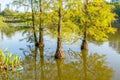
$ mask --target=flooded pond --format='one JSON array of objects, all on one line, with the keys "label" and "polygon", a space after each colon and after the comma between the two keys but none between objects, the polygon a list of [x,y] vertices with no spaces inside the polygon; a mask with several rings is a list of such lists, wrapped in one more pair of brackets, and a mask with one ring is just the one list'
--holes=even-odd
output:
[{"label": "flooded pond", "polygon": [[[22,71],[4,74],[3,73],[0,77],[0,80],[120,80],[120,76],[119,78],[120,72],[120,30],[119,28],[115,35],[110,36],[110,37],[109,41],[102,43],[97,43],[93,41],[91,42],[89,42],[89,50],[87,51],[81,51],[80,49],[81,41],[79,41],[72,45],[64,43],[63,46],[63,50],[64,48],[67,57],[63,60],[55,60],[53,56],[55,52],[56,48],[56,39],[53,39],[50,35],[46,35],[44,36],[45,44],[45,49],[43,50],[37,49],[39,48],[34,47],[34,44],[29,42],[25,39],[28,35],[27,33],[23,35],[23,32],[25,31],[17,31],[11,36],[9,36],[9,37],[4,34],[0,35],[0,49],[5,50],[3,49],[8,48],[9,51],[22,57],[22,65],[24,68]],[[44,56],[42,59],[40,55],[40,54],[44,54]]]}]

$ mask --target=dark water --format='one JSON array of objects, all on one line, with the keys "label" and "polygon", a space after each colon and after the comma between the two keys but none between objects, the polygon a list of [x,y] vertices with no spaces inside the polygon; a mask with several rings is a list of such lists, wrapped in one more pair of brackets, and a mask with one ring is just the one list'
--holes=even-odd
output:
[{"label": "dark water", "polygon": [[[111,35],[109,41],[99,44],[95,43],[94,41],[90,42],[89,43],[89,51],[81,51],[80,49],[81,41],[76,42],[75,44],[71,45],[65,43],[63,44],[63,48],[65,51],[67,58],[63,60],[55,60],[53,57],[54,54],[56,49],[56,39],[51,38],[49,35],[44,36],[45,42],[45,49],[44,51],[34,47],[34,44],[32,43],[27,42],[27,40],[21,40],[25,38],[26,38],[27,34],[24,34],[23,36],[23,31],[18,31],[14,33],[11,37],[9,37],[4,34],[1,36],[0,37],[0,49],[5,50],[3,49],[8,48],[9,51],[22,57],[22,65],[24,68],[24,70],[18,72],[10,73],[3,75],[1,75],[0,80],[120,80],[120,76],[119,78],[120,72],[120,30],[119,28],[115,35]],[[41,58],[40,54],[43,54],[44,52],[44,58]]]}]

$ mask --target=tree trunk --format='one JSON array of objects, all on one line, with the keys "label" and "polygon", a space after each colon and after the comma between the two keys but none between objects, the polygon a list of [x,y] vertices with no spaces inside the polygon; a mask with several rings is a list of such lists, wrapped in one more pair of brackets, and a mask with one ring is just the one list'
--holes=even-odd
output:
[{"label": "tree trunk", "polygon": [[45,47],[44,46],[43,33],[42,22],[43,24],[42,15],[41,17],[42,11],[42,4],[41,0],[39,0],[40,4],[39,3],[40,12],[40,16],[39,14],[40,19],[39,26],[39,47],[41,48]]},{"label": "tree trunk", "polygon": [[[84,48],[84,50],[88,50],[88,31],[87,30],[88,24],[87,20],[85,23],[84,36],[81,47],[82,51]],[[89,17],[88,10],[88,0],[85,0],[84,8],[85,10],[85,15]]]},{"label": "tree trunk", "polygon": [[39,46],[40,48],[44,48],[44,44],[43,35],[43,28],[41,28],[39,32]]},{"label": "tree trunk", "polygon": [[44,48],[39,48],[40,56],[40,58],[44,58]]},{"label": "tree trunk", "polygon": [[55,58],[58,59],[65,58],[65,55],[63,50],[62,49],[62,39],[61,35],[62,29],[62,11],[61,13],[62,9],[62,0],[59,0],[59,9],[58,13],[59,15],[58,28],[58,34],[57,43],[57,47],[55,55]]},{"label": "tree trunk", "polygon": [[81,50],[88,50],[88,44],[87,33],[88,35],[87,30],[85,30],[84,33],[84,39],[82,41]]},{"label": "tree trunk", "polygon": [[61,38],[57,38],[57,49],[55,54],[55,58],[58,59],[60,59],[65,58],[65,54],[63,50],[62,49],[62,42]]},{"label": "tree trunk", "polygon": [[36,32],[35,26],[34,19],[35,21],[34,16],[34,9],[33,4],[33,0],[31,0],[31,4],[32,16],[32,24],[34,37],[35,42],[35,46],[39,45],[38,44],[36,33],[35,30]]}]

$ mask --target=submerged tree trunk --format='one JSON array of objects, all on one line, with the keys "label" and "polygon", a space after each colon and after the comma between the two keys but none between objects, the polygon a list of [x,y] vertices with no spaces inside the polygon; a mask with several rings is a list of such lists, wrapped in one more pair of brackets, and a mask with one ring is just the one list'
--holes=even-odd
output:
[{"label": "submerged tree trunk", "polygon": [[62,9],[62,0],[59,0],[59,13],[58,11],[59,16],[58,27],[58,34],[57,43],[57,47],[55,55],[55,58],[58,59],[65,58],[65,55],[63,50],[62,49],[62,39],[61,35],[62,29],[62,11],[61,13]]},{"label": "submerged tree trunk", "polygon": [[41,0],[39,0],[39,4],[40,12],[39,18],[40,16],[39,29],[39,47],[41,48],[45,47],[44,46],[43,33],[43,31],[42,22],[43,24],[43,22],[41,14],[42,14],[42,4]]},{"label": "submerged tree trunk", "polygon": [[43,58],[44,56],[44,48],[39,48],[40,56],[40,58]]},{"label": "submerged tree trunk", "polygon": [[32,16],[32,24],[34,37],[35,42],[35,46],[39,45],[38,44],[36,33],[35,31],[36,31],[35,27],[35,23],[34,20],[35,22],[34,11],[33,0],[31,0],[31,4]]},{"label": "submerged tree trunk", "polygon": [[44,43],[43,36],[43,28],[40,28],[39,35],[39,47],[42,48],[44,47]]}]

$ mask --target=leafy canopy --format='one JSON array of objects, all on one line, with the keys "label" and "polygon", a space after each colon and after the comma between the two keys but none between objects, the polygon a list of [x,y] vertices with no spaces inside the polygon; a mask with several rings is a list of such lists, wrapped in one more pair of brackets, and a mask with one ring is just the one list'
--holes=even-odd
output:
[{"label": "leafy canopy", "polygon": [[88,32],[88,35],[92,37],[94,39],[98,41],[106,41],[108,38],[108,34],[113,33],[114,33],[116,29],[112,28],[111,23],[111,22],[115,20],[115,15],[112,11],[114,8],[114,6],[113,6],[109,4],[108,4],[103,0],[97,1],[99,0],[95,0],[90,2],[86,5],[87,7],[87,12],[86,14],[85,4],[81,2],[80,4],[82,5],[77,4],[75,5],[79,5],[74,8],[72,8],[73,13],[71,15],[75,17],[71,18],[74,20],[72,21],[76,23],[77,26],[78,24],[79,30],[80,30],[82,35],[84,36],[83,33],[85,29],[86,28]]}]

